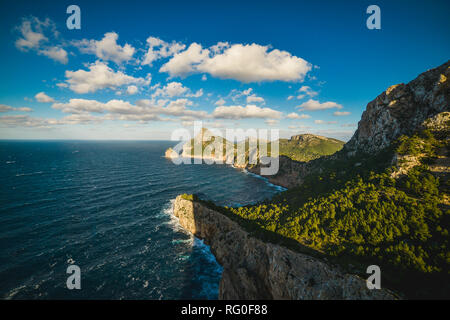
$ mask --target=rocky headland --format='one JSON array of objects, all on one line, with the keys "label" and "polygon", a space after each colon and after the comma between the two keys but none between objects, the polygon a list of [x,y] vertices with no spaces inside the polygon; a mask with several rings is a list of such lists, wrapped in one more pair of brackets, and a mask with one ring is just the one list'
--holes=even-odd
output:
[{"label": "rocky headland", "polygon": [[174,204],[174,214],[185,229],[208,244],[217,260],[223,267],[223,272],[219,292],[219,299],[386,299],[397,299],[396,295],[386,290],[369,290],[366,285],[366,280],[354,275],[348,274],[340,269],[316,258],[296,252],[279,245],[265,242],[252,236],[238,224],[221,213],[209,208],[205,204],[178,196]]}]

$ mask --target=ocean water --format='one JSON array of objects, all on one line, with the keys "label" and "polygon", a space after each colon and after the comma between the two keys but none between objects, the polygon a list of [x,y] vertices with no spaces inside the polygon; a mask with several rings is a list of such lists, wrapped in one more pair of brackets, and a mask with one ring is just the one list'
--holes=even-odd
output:
[{"label": "ocean water", "polygon": [[[216,299],[222,270],[205,244],[183,230],[172,214],[172,202],[179,193],[197,193],[222,205],[236,206],[269,198],[281,190],[264,179],[225,165],[175,165],[169,160],[162,157],[166,148],[175,144],[169,141],[121,141],[113,142],[85,141],[0,141],[0,299]],[[68,290],[66,269],[72,263],[81,268],[81,290]]]}]

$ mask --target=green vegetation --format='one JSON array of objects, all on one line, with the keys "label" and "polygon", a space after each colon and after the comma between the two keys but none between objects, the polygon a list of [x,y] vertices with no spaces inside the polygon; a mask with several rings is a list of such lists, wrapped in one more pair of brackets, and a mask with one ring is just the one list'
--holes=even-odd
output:
[{"label": "green vegetation", "polygon": [[399,138],[398,142],[397,153],[401,155],[407,155],[416,156],[425,155],[428,157],[434,157],[436,148],[444,146],[442,142],[436,139],[430,130],[423,130],[423,131],[416,133],[410,137],[404,135]]},{"label": "green vegetation", "polygon": [[197,201],[198,199],[198,197],[196,195],[192,194],[188,194],[184,193],[186,194],[181,194],[181,198],[185,200],[193,201]]},{"label": "green vegetation", "polygon": [[[290,139],[279,139],[279,155],[283,155],[297,161],[310,161],[326,155],[330,155],[342,149],[344,142],[331,138],[322,137],[309,134],[295,136]],[[187,149],[191,149],[187,152],[192,156],[200,156],[200,153],[195,155],[195,150],[201,150],[203,155],[206,149],[206,152],[210,152],[213,157],[215,154],[214,144],[217,142],[218,147],[221,143],[223,147],[223,156],[228,151],[236,160],[238,147],[244,144],[245,156],[246,162],[248,162],[249,154],[249,150],[254,150],[254,145],[249,143],[248,138],[245,142],[233,143],[223,138],[214,136],[209,139],[203,138],[203,136],[207,131],[207,129],[203,129],[196,138],[192,139],[185,145]],[[267,155],[270,156],[272,148],[272,143],[269,143],[267,147]],[[257,153],[255,154],[259,155],[259,144],[256,147]]]},{"label": "green vegetation", "polygon": [[[430,131],[426,130],[409,137],[402,136],[395,145],[376,156],[362,155],[349,159],[342,157],[334,160],[324,159],[316,160],[323,170],[320,174],[310,174],[302,185],[282,193],[272,199],[258,204],[235,208],[225,207],[218,210],[233,218],[247,229],[255,233],[259,229],[278,236],[282,239],[289,239],[304,247],[308,247],[342,265],[352,265],[353,271],[365,276],[365,268],[372,263],[381,267],[385,284],[411,297],[448,297],[450,293],[449,279],[450,265],[449,239],[450,221],[450,211],[444,200],[448,188],[429,171],[427,164],[432,161],[437,149],[443,145]],[[392,178],[390,164],[394,150],[403,155],[421,155],[422,163],[409,170],[408,174],[397,179]]]},{"label": "green vegetation", "polygon": [[312,136],[308,139],[303,140],[289,139],[279,139],[279,154],[289,157],[293,160],[306,162],[307,161],[313,160],[325,155],[330,155],[342,149],[344,142],[335,139]]}]

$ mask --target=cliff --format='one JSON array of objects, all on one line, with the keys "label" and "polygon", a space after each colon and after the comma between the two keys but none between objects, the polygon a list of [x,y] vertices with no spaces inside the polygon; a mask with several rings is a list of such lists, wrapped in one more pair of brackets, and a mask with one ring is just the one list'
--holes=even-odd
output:
[{"label": "cliff", "polygon": [[187,230],[205,241],[210,247],[217,260],[224,267],[219,292],[219,299],[367,299],[396,299],[395,295],[386,290],[368,290],[364,279],[341,271],[337,266],[332,266],[325,262],[307,255],[293,251],[275,244],[265,242],[253,237],[235,222],[224,215],[207,207],[202,203],[185,199],[178,195],[174,204],[174,213],[179,219],[180,224]]},{"label": "cliff", "polygon": [[367,105],[366,109],[363,113],[357,129],[355,133],[348,143],[344,147],[345,150],[351,153],[358,151],[369,153],[377,152],[389,146],[391,143],[402,135],[409,135],[421,127],[426,120],[433,117],[442,112],[450,111],[450,60],[444,64],[436,68],[426,71],[407,84],[398,84],[390,87]]},{"label": "cliff", "polygon": [[[290,188],[302,183],[305,177],[311,173],[320,172],[324,163],[329,160],[344,159],[358,155],[365,154],[371,156],[388,147],[402,135],[409,135],[420,129],[429,128],[429,121],[436,122],[438,118],[443,122],[448,121],[446,112],[450,111],[450,60],[439,67],[427,71],[421,74],[415,79],[406,84],[401,83],[390,87],[367,105],[358,124],[358,127],[351,139],[345,144],[342,150],[332,155],[323,157],[307,162],[295,161],[287,157],[280,157],[280,170],[276,175],[267,177],[271,183]],[[260,165],[247,169],[256,174],[260,174]],[[398,154],[393,156],[392,163],[397,163]],[[435,123],[434,128],[439,131],[439,123]]]}]

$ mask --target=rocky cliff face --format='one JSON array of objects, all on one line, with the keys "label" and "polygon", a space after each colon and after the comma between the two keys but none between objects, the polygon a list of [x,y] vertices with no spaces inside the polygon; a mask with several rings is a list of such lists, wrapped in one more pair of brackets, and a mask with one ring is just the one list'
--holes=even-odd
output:
[{"label": "rocky cliff face", "polygon": [[165,157],[168,158],[177,158],[179,157],[178,153],[171,148],[168,148],[165,153]]},{"label": "rocky cliff face", "polygon": [[335,140],[323,136],[311,134],[298,134],[300,135],[295,135],[291,136],[290,141],[299,141],[306,144],[307,143],[313,142],[316,140]]},{"label": "rocky cliff face", "polygon": [[[301,183],[304,177],[309,174],[316,170],[320,170],[320,168],[316,166],[314,161],[306,162],[302,162],[293,160],[288,157],[284,156],[279,156],[279,169],[278,173],[272,176],[266,176],[271,183],[287,188],[293,187]],[[256,174],[261,175],[261,164],[251,167],[247,167],[248,171]]]},{"label": "rocky cliff face", "polygon": [[213,210],[198,202],[187,200],[178,195],[174,205],[174,213],[179,219],[181,225],[196,236],[204,240],[210,247],[217,260],[224,268],[220,284],[219,299],[396,299],[395,295],[386,290],[368,290],[364,279],[354,275],[346,274],[339,269],[317,259],[285,248],[274,244],[264,242],[252,237],[235,222],[222,214]]},{"label": "rocky cliff face", "polygon": [[[342,157],[352,156],[358,152],[373,154],[387,147],[403,134],[407,135],[421,128],[428,128],[430,120],[434,126],[444,127],[446,112],[450,111],[450,61],[436,68],[426,71],[407,84],[400,84],[392,86],[367,105],[354,135],[344,146],[343,150],[331,156],[322,157],[331,159]],[[313,160],[306,163],[292,160],[286,157],[280,157],[280,170],[276,175],[267,177],[273,183],[289,188],[302,183],[305,176],[313,172],[321,171],[321,161]],[[248,170],[260,175],[260,167],[256,166]]]},{"label": "rocky cliff face", "polygon": [[392,86],[367,105],[367,106],[358,125],[358,128],[351,140],[344,146],[345,150],[351,153],[358,151],[369,153],[377,152],[390,145],[392,142],[403,134],[410,134],[419,128],[425,120],[434,116],[442,112],[450,110],[450,86],[449,82],[450,72],[450,61],[436,68],[426,71],[407,84],[400,84]]}]

